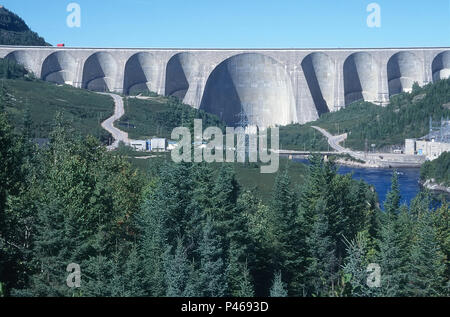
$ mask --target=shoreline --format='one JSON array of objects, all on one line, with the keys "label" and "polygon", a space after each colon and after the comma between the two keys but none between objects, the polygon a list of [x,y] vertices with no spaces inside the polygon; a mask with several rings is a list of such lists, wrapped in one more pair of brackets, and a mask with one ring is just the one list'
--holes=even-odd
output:
[{"label": "shoreline", "polygon": [[[364,163],[349,159],[337,158],[334,160],[337,165],[360,168],[375,169],[385,169],[408,168],[414,168],[421,169],[421,164],[402,163],[398,162],[386,162],[385,164],[373,163],[364,162]],[[292,160],[293,159],[308,159],[308,155],[281,155],[287,157]]]},{"label": "shoreline", "polygon": [[419,181],[420,185],[425,188],[429,189],[429,190],[434,192],[450,194],[450,187],[445,186],[442,184],[436,183],[434,179],[427,179],[425,182],[421,181]]},{"label": "shoreline", "polygon": [[375,163],[369,163],[367,162],[363,163],[355,161],[342,159],[336,159],[335,161],[337,164],[352,167],[366,168],[375,169],[386,169],[407,168],[416,168],[420,169],[422,165],[407,163],[391,162],[383,164]]}]

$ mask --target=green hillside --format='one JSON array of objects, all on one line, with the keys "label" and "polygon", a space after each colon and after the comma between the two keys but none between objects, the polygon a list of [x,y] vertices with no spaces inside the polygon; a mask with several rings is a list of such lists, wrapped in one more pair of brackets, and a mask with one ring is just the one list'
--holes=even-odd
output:
[{"label": "green hillside", "polygon": [[293,125],[284,126],[280,127],[280,148],[284,150],[291,150],[304,151],[308,150],[317,151],[325,151],[330,150],[328,144],[327,139],[318,131],[312,128],[310,124],[303,125],[297,124],[291,124]]},{"label": "green hillside", "polygon": [[450,152],[445,152],[437,159],[430,162],[426,162],[421,169],[421,180],[424,181],[434,179],[436,183],[445,185],[450,187]]},{"label": "green hillside", "polygon": [[125,98],[125,115],[118,121],[116,121],[115,126],[129,133],[129,137],[135,139],[149,138],[155,136],[170,138],[172,130],[176,127],[183,126],[193,126],[193,119],[203,119],[203,127],[215,126],[223,128],[224,124],[217,116],[195,109],[190,106],[183,104],[177,99],[173,97],[168,97],[153,95],[155,96],[145,100],[130,98]]},{"label": "green hillside", "polygon": [[36,33],[30,30],[26,23],[18,16],[0,5],[0,45],[12,45],[35,46],[48,46],[49,44],[45,42],[45,40]]},{"label": "green hillside", "polygon": [[101,128],[100,123],[113,114],[114,108],[113,100],[109,96],[104,96],[84,90],[74,88],[70,86],[58,86],[41,81],[36,81],[16,79],[0,79],[0,109],[6,110],[9,119],[16,129],[22,129],[25,115],[28,111],[32,122],[33,137],[38,138],[47,138],[52,128],[52,122],[56,112],[61,112],[65,119],[72,121],[74,128],[84,135],[90,134],[99,138],[102,142],[106,142],[109,138],[109,133]]}]

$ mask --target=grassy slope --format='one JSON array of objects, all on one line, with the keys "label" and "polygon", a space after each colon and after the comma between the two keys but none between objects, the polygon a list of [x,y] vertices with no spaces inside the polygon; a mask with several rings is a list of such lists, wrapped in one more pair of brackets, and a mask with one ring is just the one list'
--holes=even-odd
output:
[{"label": "grassy slope", "polygon": [[6,93],[6,110],[10,119],[16,128],[21,128],[25,111],[29,107],[33,125],[34,137],[47,137],[51,129],[52,121],[57,111],[63,112],[64,118],[72,121],[75,128],[83,134],[90,134],[100,138],[103,142],[109,138],[109,133],[101,128],[100,123],[113,114],[114,108],[113,100],[107,96],[102,96],[98,94],[84,90],[74,88],[70,86],[59,86],[41,81],[9,80],[2,80],[0,83],[0,89],[3,88]]},{"label": "grassy slope", "polygon": [[142,100],[131,98],[127,98],[125,102],[125,114],[119,121],[115,122],[115,126],[129,133],[129,137],[133,139],[139,139],[150,138],[155,136],[169,138],[173,129],[179,126],[188,126],[193,123],[193,118],[203,118],[203,127],[212,126],[223,127],[223,123],[215,116],[180,103],[176,99],[161,96],[157,96],[147,100]]}]

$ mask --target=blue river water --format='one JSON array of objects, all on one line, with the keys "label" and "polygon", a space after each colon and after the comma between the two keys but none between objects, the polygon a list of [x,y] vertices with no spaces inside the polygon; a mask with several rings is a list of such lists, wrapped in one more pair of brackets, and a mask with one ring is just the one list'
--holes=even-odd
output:
[{"label": "blue river water", "polygon": [[[364,168],[344,166],[338,166],[338,174],[352,174],[353,179],[362,180],[374,187],[378,195],[380,205],[382,205],[391,186],[391,180],[394,170],[392,169],[386,169]],[[401,203],[409,205],[414,198],[420,191],[420,186],[419,182],[420,176],[420,168],[397,168],[401,198]],[[295,159],[296,162],[308,163],[307,159]]]},{"label": "blue river water", "polygon": [[[362,180],[374,186],[377,193],[381,205],[382,205],[391,186],[391,181],[394,171],[393,169],[381,169],[359,168],[344,166],[340,166],[338,172],[341,174],[353,174],[353,179]],[[409,204],[420,191],[420,186],[419,182],[420,176],[420,168],[399,168],[397,170],[400,190],[401,198],[401,204]]]}]

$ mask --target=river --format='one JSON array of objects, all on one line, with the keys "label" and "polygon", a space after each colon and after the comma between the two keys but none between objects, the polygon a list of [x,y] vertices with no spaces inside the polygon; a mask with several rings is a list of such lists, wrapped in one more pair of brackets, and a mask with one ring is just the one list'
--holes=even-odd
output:
[{"label": "river", "polygon": [[[392,169],[359,168],[344,166],[340,166],[338,172],[341,174],[353,174],[353,179],[362,180],[374,186],[379,198],[381,207],[391,186],[391,180],[394,170]],[[419,181],[420,177],[420,168],[399,168],[397,170],[400,190],[401,198],[401,204],[405,204],[409,205],[412,200],[419,193],[420,189]]]},{"label": "river", "polygon": [[[354,180],[362,180],[369,184],[374,186],[379,198],[381,207],[391,186],[391,180],[394,170],[392,169],[368,168],[364,168],[344,166],[339,166],[338,171],[339,174],[352,174]],[[401,198],[401,203],[409,205],[414,198],[421,190],[419,182],[420,176],[420,168],[397,168]],[[308,163],[308,160],[304,159],[293,159],[298,162]]]}]

